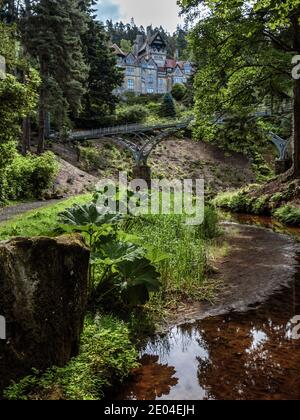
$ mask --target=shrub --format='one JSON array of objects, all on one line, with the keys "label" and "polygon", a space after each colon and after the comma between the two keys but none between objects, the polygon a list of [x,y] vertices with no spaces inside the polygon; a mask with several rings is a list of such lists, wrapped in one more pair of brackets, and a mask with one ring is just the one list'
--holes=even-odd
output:
[{"label": "shrub", "polygon": [[283,223],[290,225],[296,226],[300,226],[300,208],[291,205],[287,205],[278,209],[274,214],[274,216],[280,220]]},{"label": "shrub", "polygon": [[175,118],[177,114],[176,113],[176,109],[175,105],[174,100],[171,94],[167,93],[164,97],[162,103],[161,102],[160,115],[161,117],[166,118],[170,117],[171,118]]},{"label": "shrub", "polygon": [[81,342],[80,355],[71,360],[65,368],[53,368],[42,374],[36,372],[8,388],[5,392],[5,399],[12,400],[50,399],[53,394],[57,399],[74,400],[98,400],[103,398],[105,390],[115,384],[123,381],[137,365],[138,354],[131,343],[127,326],[121,321],[109,316],[99,316],[94,319],[87,316]]},{"label": "shrub", "polygon": [[122,107],[118,109],[115,118],[115,125],[129,124],[140,123],[144,121],[149,114],[149,113],[145,107],[140,105],[134,105],[132,106]]},{"label": "shrub", "polygon": [[173,87],[172,91],[172,95],[174,98],[174,99],[178,101],[182,101],[184,98],[187,92],[187,90],[185,86],[181,84],[175,84]]},{"label": "shrub", "polygon": [[41,198],[44,191],[51,187],[58,172],[59,166],[53,153],[51,152],[47,152],[40,156],[30,155],[23,156],[18,154],[6,168],[6,198],[14,199]]}]

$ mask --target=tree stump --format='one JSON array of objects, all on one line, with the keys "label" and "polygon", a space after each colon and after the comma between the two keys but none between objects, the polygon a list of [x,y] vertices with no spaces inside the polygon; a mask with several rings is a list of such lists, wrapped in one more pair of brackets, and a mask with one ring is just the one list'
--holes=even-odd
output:
[{"label": "tree stump", "polygon": [[80,340],[86,309],[88,294],[88,286],[89,252],[80,235],[72,235],[55,238],[18,238],[0,243],[0,316],[5,318],[6,328],[6,338],[0,340],[0,391],[12,380],[31,372],[31,368],[44,369],[53,366],[64,366],[74,356],[78,353]]}]

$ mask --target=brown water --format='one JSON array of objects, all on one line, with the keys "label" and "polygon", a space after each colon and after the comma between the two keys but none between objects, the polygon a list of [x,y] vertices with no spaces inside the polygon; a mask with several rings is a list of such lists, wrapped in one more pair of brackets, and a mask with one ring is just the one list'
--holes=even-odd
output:
[{"label": "brown water", "polygon": [[[233,312],[222,315],[209,317],[193,324],[188,324],[175,327],[168,334],[154,337],[141,352],[141,367],[134,372],[130,382],[117,392],[117,399],[146,400],[219,400],[258,399],[273,400],[300,399],[300,340],[293,340],[291,319],[296,315],[300,315],[300,252],[296,253],[294,272],[287,270],[286,285],[275,292],[263,303],[254,305],[245,312]],[[271,227],[269,219],[259,219],[260,224]],[[257,224],[259,220],[255,220],[239,220]],[[291,233],[300,237],[299,232],[294,229]]]}]

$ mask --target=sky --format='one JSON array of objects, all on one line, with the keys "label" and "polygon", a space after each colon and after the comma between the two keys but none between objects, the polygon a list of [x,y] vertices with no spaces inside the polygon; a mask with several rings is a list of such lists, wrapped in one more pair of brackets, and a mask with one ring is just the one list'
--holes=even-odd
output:
[{"label": "sky", "polygon": [[108,19],[112,19],[113,21],[117,21],[121,20],[125,23],[131,22],[131,18],[134,18],[135,22],[138,26],[142,25],[145,27],[151,24],[154,26],[162,26],[171,32],[175,31],[178,24],[183,23],[183,21],[179,16],[179,8],[177,4],[177,0],[98,0],[98,15],[99,19],[105,22]]}]

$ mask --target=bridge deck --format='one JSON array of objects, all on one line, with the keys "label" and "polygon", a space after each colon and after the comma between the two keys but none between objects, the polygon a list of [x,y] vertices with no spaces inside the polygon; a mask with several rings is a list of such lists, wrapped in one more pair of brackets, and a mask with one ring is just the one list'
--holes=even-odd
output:
[{"label": "bridge deck", "polygon": [[170,123],[165,124],[149,125],[137,124],[133,124],[111,127],[104,128],[92,130],[80,131],[71,133],[70,139],[74,141],[93,139],[121,134],[129,134],[150,132],[154,131],[170,129],[182,129],[187,127],[192,120],[187,121]]}]

